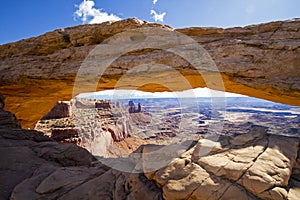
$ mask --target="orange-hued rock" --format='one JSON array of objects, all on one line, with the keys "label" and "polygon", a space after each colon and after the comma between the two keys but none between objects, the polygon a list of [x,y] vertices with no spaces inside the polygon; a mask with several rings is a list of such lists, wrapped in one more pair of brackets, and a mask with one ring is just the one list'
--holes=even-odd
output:
[{"label": "orange-hued rock", "polygon": [[[35,123],[40,119],[60,100],[68,100],[81,92],[119,88],[136,89],[153,92],[160,91],[177,91],[200,87],[209,87],[213,89],[228,91],[288,104],[293,105],[300,105],[300,67],[300,20],[296,19],[249,26],[224,29],[220,28],[195,28],[173,29],[167,26],[145,22],[135,19],[129,19],[115,22],[109,22],[93,25],[85,25],[52,31],[40,36],[0,46],[0,92],[6,96],[6,109],[16,114],[23,127],[29,127],[33,128]],[[193,39],[207,51],[217,66],[218,71],[206,67],[200,74],[189,62],[180,56],[170,52],[167,48],[164,50],[148,48],[122,54],[105,70],[100,79],[76,79],[80,87],[73,91],[75,78],[82,63],[92,50],[100,43],[118,33],[144,27],[160,27],[164,30],[172,33],[176,31]],[[127,73],[135,67],[145,64],[155,64],[159,64],[159,68],[148,73],[138,72],[134,77]],[[145,36],[132,31],[125,34],[124,38],[114,38],[107,43],[122,41],[129,38],[133,43],[145,40]],[[185,55],[192,56],[190,49],[186,48]],[[161,66],[173,66],[173,70]],[[215,80],[222,80],[223,84],[218,84]],[[106,55],[108,59],[116,55]],[[151,83],[145,85],[146,80]],[[93,81],[99,84],[94,85]],[[187,84],[182,83],[187,80]],[[93,73],[92,69],[89,73]]]}]

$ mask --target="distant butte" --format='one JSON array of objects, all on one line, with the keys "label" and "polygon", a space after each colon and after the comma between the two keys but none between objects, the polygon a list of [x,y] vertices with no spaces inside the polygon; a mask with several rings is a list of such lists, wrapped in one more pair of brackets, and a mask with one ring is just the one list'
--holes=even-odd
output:
[{"label": "distant butte", "polygon": [[[84,25],[56,30],[40,36],[0,46],[0,91],[6,98],[6,109],[16,114],[24,128],[33,128],[36,122],[40,119],[60,100],[68,100],[72,98],[73,86],[77,72],[81,64],[91,50],[104,40],[118,33],[142,27],[160,27],[170,31],[175,31],[171,27],[163,25],[150,23],[134,19],[128,19],[120,21],[103,23],[95,25]],[[300,105],[300,19],[272,22],[263,24],[225,29],[219,28],[192,28],[174,29],[177,31],[193,38],[209,53],[219,70],[224,83],[225,90],[227,91],[293,105]],[[193,88],[209,86],[214,89],[221,89],[212,85],[207,85],[196,70],[180,57],[165,51],[154,49],[144,49],[139,51],[127,53],[112,63],[105,72],[97,86],[97,90],[113,89],[120,78],[126,71],[142,63],[150,62],[173,66],[188,80]],[[170,77],[166,80],[177,90],[189,89],[183,86],[178,76],[173,76],[172,71],[160,71],[137,77],[128,81],[128,86],[137,85],[146,78],[159,78]],[[147,84],[137,89],[154,92],[168,90],[167,88],[151,84]],[[207,74],[213,81],[217,73],[208,69]],[[142,39],[138,37],[133,39]]]}]

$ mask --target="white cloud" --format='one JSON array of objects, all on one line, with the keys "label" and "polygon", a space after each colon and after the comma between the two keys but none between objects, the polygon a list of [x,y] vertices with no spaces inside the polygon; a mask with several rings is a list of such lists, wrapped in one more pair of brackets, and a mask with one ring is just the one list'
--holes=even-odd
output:
[{"label": "white cloud", "polygon": [[100,23],[108,21],[116,21],[121,19],[121,18],[113,14],[109,14],[99,9],[94,8],[95,3],[94,2],[93,0],[85,0],[79,5],[74,5],[78,8],[74,13],[75,19],[80,19],[83,23],[87,23],[91,24]]},{"label": "white cloud", "polygon": [[159,0],[154,0],[152,2],[154,6],[158,1]]},{"label": "white cloud", "polygon": [[164,20],[164,18],[166,14],[166,12],[160,13],[160,14],[155,11],[156,10],[152,10],[151,9],[150,14],[153,15],[152,17],[156,22],[159,21],[163,22]]}]

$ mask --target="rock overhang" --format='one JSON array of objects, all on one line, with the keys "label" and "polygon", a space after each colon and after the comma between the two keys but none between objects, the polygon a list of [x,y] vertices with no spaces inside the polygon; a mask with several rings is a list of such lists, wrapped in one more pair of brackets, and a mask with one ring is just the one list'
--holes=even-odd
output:
[{"label": "rock overhang", "polygon": [[[225,91],[237,93],[283,103],[293,105],[300,105],[300,29],[300,19],[267,23],[258,25],[225,29],[221,28],[195,28],[173,29],[167,26],[145,22],[134,19],[128,19],[116,22],[108,22],[96,25],[86,25],[56,30],[40,36],[0,46],[0,92],[6,96],[6,109],[13,112],[21,121],[22,126],[33,128],[34,124],[41,118],[60,100],[68,100],[74,96],[74,83],[79,69],[82,63],[93,49],[100,43],[116,34],[140,28],[150,27],[155,28],[159,27],[173,32],[176,31],[193,39],[207,51],[218,68],[219,72],[207,71],[200,73],[181,57],[160,49],[147,49],[126,53],[112,63],[98,82],[94,90],[115,89],[122,77],[122,87],[130,89],[134,88],[151,92],[165,91],[169,88],[155,84],[142,84],[145,79],[161,79],[161,84],[167,81],[171,86],[170,91],[189,89],[182,82],[182,77],[189,82],[189,87],[195,88],[208,86],[213,89],[224,90],[213,84],[207,84],[206,77],[211,81],[221,76]],[[162,70],[138,76],[123,78],[127,71],[144,62],[157,63],[173,67],[173,70]],[[181,76],[174,75],[179,72]]]}]

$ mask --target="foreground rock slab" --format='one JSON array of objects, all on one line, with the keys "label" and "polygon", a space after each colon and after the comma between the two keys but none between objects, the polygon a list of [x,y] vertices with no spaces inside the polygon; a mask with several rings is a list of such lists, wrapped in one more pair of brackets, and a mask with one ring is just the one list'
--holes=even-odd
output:
[{"label": "foreground rock slab", "polygon": [[270,135],[266,134],[266,130],[262,127],[255,127],[248,134],[233,136],[220,136],[218,141],[200,140],[193,148],[171,161],[171,163],[164,168],[158,170],[154,173],[146,174],[147,177],[156,181],[162,188],[165,199],[260,199],[294,199],[298,189],[297,182],[292,175],[294,167],[297,163],[299,147],[299,138]]}]

